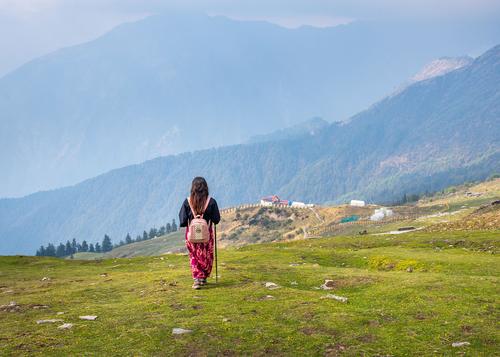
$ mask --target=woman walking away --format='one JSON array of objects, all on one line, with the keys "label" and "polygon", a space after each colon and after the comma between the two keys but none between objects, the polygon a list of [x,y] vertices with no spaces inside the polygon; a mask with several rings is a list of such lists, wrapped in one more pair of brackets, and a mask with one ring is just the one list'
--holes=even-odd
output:
[{"label": "woman walking away", "polygon": [[203,177],[195,177],[192,182],[191,192],[189,197],[185,199],[179,213],[179,217],[180,227],[186,227],[186,244],[189,254],[192,274],[194,280],[193,289],[199,289],[207,283],[207,279],[210,275],[213,263],[214,243],[213,224],[218,224],[220,220],[220,213],[215,199],[210,197],[207,182]]}]

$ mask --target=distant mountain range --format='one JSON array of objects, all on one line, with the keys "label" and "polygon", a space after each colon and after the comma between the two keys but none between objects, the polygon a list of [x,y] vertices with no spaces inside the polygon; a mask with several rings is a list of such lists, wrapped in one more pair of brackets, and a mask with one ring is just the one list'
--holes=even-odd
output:
[{"label": "distant mountain range", "polygon": [[256,135],[264,134],[296,124],[307,118],[319,116],[330,122],[344,120],[382,98],[429,61],[444,55],[462,55],[486,48],[496,42],[500,33],[500,24],[475,26],[440,24],[421,26],[417,24],[385,24],[373,22],[358,22],[331,28],[303,27],[291,30],[263,22],[234,21],[226,18],[184,14],[152,16],[137,22],[122,25],[94,41],[66,48],[32,61],[0,79],[0,197],[16,196],[76,183],[112,169],[164,155],[217,146],[241,143]]},{"label": "distant mountain range", "polygon": [[339,202],[353,198],[382,202],[400,198],[404,194],[439,190],[451,184],[485,178],[500,171],[500,45],[476,59],[470,64],[446,74],[415,83],[397,94],[386,98],[342,124],[330,124],[313,135],[300,135],[296,138],[230,146],[158,158],[144,163],[115,170],[73,186],[47,192],[40,192],[23,198],[0,200],[0,254],[31,253],[42,243],[65,241],[72,237],[93,242],[101,239],[105,232],[117,240],[127,233],[136,234],[146,227],[159,226],[176,216],[183,198],[187,196],[191,179],[197,175],[204,175],[221,207],[256,201],[263,195],[276,194],[289,199],[316,203]]}]

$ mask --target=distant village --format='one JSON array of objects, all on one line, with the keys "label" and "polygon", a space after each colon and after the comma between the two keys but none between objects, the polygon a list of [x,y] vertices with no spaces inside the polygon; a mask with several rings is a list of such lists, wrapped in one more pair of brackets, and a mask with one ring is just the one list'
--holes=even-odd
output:
[{"label": "distant village", "polygon": [[[261,198],[260,203],[261,206],[285,206],[297,208],[311,208],[316,205],[309,203],[307,204],[303,202],[288,200],[284,200],[276,195],[272,195]],[[375,221],[379,221],[385,218],[394,216],[394,212],[390,209],[383,207],[374,209],[373,215],[370,216],[370,220]],[[367,206],[366,202],[362,200],[351,200],[349,205],[353,207],[363,207]],[[360,220],[358,215],[353,215],[348,217],[344,217],[340,222],[343,223]]]},{"label": "distant village", "polygon": [[314,207],[314,204],[307,204],[303,202],[294,201],[288,200],[284,200],[280,199],[277,195],[270,195],[272,196],[268,196],[261,198],[260,203],[263,206],[274,206],[272,205],[287,206],[301,208],[310,207]]}]

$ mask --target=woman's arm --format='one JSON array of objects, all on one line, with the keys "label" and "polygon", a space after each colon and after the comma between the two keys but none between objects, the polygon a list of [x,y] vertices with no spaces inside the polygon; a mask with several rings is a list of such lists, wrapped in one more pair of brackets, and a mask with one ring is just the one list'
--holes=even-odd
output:
[{"label": "woman's arm", "polygon": [[185,207],[187,206],[189,207],[187,203],[187,199],[186,198],[182,205],[179,214],[179,223],[180,227],[187,227],[188,223],[188,208]]},{"label": "woman's arm", "polygon": [[221,216],[220,218],[220,213],[216,200],[212,198],[213,200],[212,210],[211,215],[211,220],[214,224],[218,224],[220,222]]}]

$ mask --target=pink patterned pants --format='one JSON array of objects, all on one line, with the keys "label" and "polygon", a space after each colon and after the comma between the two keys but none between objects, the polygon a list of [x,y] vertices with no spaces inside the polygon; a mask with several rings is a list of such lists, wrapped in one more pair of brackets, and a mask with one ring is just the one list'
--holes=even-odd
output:
[{"label": "pink patterned pants", "polygon": [[209,228],[210,236],[210,240],[206,243],[192,243],[188,241],[187,236],[188,231],[189,227],[187,226],[185,240],[186,238],[186,246],[188,250],[189,254],[192,273],[193,279],[204,279],[209,277],[212,269],[213,264],[214,252],[214,239],[213,234],[212,227]]}]

